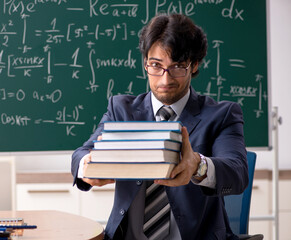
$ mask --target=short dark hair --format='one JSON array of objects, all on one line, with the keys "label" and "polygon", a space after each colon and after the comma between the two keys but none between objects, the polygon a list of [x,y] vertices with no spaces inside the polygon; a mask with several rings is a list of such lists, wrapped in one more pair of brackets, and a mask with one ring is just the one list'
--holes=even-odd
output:
[{"label": "short dark hair", "polygon": [[144,57],[147,58],[149,51],[151,47],[155,42],[159,42],[166,49],[170,51],[170,55],[172,60],[178,62],[187,61],[189,58],[193,65],[197,62],[200,64],[203,59],[206,55],[207,49],[207,39],[205,34],[199,26],[195,25],[193,21],[189,18],[184,15],[180,14],[173,14],[171,15],[159,15],[152,18],[150,22],[145,26],[143,28],[140,35],[139,44],[139,48]]}]

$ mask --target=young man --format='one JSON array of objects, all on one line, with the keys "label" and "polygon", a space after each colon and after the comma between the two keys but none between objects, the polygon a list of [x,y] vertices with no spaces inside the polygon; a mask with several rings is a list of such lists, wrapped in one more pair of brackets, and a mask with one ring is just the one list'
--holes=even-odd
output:
[{"label": "young man", "polygon": [[144,66],[148,76],[151,92],[133,96],[115,96],[109,99],[108,110],[104,115],[97,130],[84,145],[75,151],[72,158],[72,173],[75,179],[74,181],[81,190],[88,190],[93,186],[100,186],[114,182],[114,180],[88,179],[82,178],[82,170],[90,160],[89,150],[93,147],[93,140],[100,138],[104,121],[159,121],[161,117],[159,113],[162,106],[171,107],[174,113],[170,120],[179,120],[183,123],[182,138],[181,162],[174,168],[170,180],[155,180],[155,186],[161,186],[165,189],[170,208],[170,220],[164,220],[162,227],[157,227],[159,232],[166,228],[170,228],[166,234],[156,235],[158,233],[144,233],[144,218],[147,181],[116,181],[115,199],[113,208],[105,230],[106,239],[135,239],[139,240],[148,239],[197,239],[201,240],[218,239],[238,239],[232,233],[225,210],[223,196],[231,194],[241,194],[248,184],[248,171],[243,133],[243,121],[242,112],[238,104],[224,101],[219,103],[208,97],[197,94],[191,86],[191,78],[198,74],[198,66],[206,54],[207,46],[206,37],[200,28],[193,23],[190,19],[182,15],[177,14],[168,16],[156,16],[142,29],[139,46],[144,58]]}]

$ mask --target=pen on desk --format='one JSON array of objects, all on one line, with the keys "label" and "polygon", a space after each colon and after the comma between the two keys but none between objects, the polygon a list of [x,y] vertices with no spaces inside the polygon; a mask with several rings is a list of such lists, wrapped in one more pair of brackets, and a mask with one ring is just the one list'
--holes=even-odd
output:
[{"label": "pen on desk", "polygon": [[10,228],[15,229],[34,229],[38,227],[35,225],[0,225],[0,227],[6,228],[6,229]]}]

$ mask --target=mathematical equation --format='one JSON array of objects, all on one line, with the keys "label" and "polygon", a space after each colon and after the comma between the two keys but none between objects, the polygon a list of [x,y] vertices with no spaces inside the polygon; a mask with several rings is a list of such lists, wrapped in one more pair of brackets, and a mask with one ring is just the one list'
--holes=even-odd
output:
[{"label": "mathematical equation", "polygon": [[10,114],[5,113],[1,113],[0,123],[4,126],[8,125],[12,126],[25,127],[30,125],[28,124],[36,124],[34,125],[45,124],[49,125],[56,124],[65,125],[66,133],[67,136],[76,136],[76,135],[73,130],[74,129],[76,125],[85,125],[85,122],[81,121],[79,121],[79,117],[81,110],[84,110],[83,106],[79,105],[77,106],[76,106],[70,111],[67,110],[67,107],[63,107],[63,109],[57,111],[54,119],[41,119],[43,118],[33,119],[32,117],[25,115],[25,116],[17,114],[12,115]]},{"label": "mathematical equation", "polygon": [[[233,101],[235,99],[243,108],[244,104],[244,100],[247,98],[253,98],[257,99],[257,106],[254,110],[256,118],[260,118],[263,113],[264,113],[262,105],[263,100],[266,103],[268,100],[267,89],[263,87],[262,81],[265,76],[257,72],[249,82],[253,85],[248,86],[242,85],[229,85],[229,92],[224,92],[224,83],[228,80],[222,75],[221,64],[223,57],[223,53],[220,47],[225,43],[221,40],[212,40],[212,48],[216,50],[216,57],[214,62],[215,66],[215,76],[211,76],[209,81],[205,90],[202,94],[213,97],[218,101],[225,99],[225,97],[231,97]],[[238,59],[230,58],[227,62],[230,68],[247,69],[247,67],[244,59]],[[203,69],[207,69],[211,63],[210,64],[211,60],[203,60]],[[212,93],[212,88],[213,82],[216,87],[217,91]]]}]

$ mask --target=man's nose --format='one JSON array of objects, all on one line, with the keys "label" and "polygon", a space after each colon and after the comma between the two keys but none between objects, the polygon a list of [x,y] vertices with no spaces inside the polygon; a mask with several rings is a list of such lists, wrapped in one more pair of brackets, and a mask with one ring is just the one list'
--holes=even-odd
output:
[{"label": "man's nose", "polygon": [[165,71],[163,75],[161,77],[161,81],[165,84],[170,83],[168,82],[172,81],[172,78],[168,71]]}]

